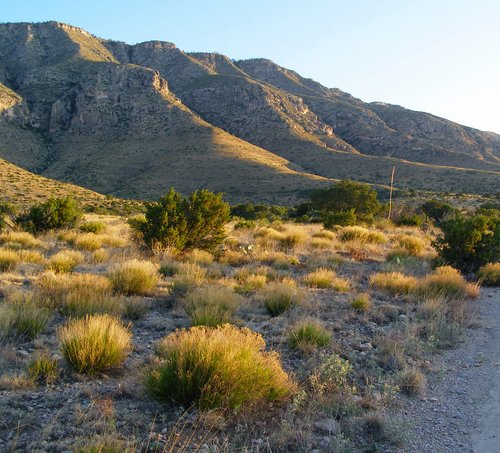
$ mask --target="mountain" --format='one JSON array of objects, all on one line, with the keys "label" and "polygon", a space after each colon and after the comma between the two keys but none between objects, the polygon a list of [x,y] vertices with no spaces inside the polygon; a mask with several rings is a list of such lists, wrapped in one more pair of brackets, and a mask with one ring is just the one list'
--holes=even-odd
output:
[{"label": "mountain", "polygon": [[134,198],[155,198],[172,185],[185,193],[203,187],[226,192],[232,201],[255,200],[285,204],[294,202],[308,190],[346,177],[378,184],[387,184],[392,166],[396,165],[396,186],[420,189],[475,193],[491,191],[500,184],[500,136],[466,127],[435,116],[381,103],[365,103],[337,89],[331,89],[265,59],[234,61],[220,54],[184,52],[171,43],[156,41],[132,45],[98,38],[79,28],[55,22],[0,24],[0,157],[35,173],[84,186],[99,192]]}]

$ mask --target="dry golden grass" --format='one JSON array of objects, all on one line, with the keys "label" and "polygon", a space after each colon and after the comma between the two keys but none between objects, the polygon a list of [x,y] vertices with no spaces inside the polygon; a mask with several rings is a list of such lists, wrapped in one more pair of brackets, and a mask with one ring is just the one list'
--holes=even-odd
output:
[{"label": "dry golden grass", "polygon": [[417,256],[421,254],[425,250],[426,244],[424,240],[419,237],[411,235],[405,234],[399,234],[394,237],[395,242],[399,248],[407,251],[410,255]]},{"label": "dry golden grass", "polygon": [[300,350],[307,353],[312,352],[317,348],[326,346],[330,341],[331,337],[331,333],[327,331],[323,324],[320,320],[311,318],[306,318],[295,323],[291,328],[288,334],[288,342],[291,348]]},{"label": "dry golden grass", "polygon": [[263,264],[269,265],[277,269],[281,269],[286,270],[293,266],[300,264],[298,258],[292,255],[288,255],[282,252],[262,252],[255,255],[255,260],[259,261]]},{"label": "dry golden grass", "polygon": [[47,268],[57,273],[61,273],[72,272],[77,265],[81,264],[84,260],[84,255],[80,252],[72,250],[62,250],[53,255],[48,259],[47,264]]},{"label": "dry golden grass", "polygon": [[241,301],[240,297],[230,288],[220,285],[210,285],[197,288],[191,290],[184,296],[182,304],[186,312],[192,321],[192,325],[201,325],[213,327],[230,322],[234,313]]},{"label": "dry golden grass", "polygon": [[177,292],[185,292],[194,287],[204,285],[207,281],[207,269],[197,264],[191,263],[180,263],[174,275],[172,289]]},{"label": "dry golden grass", "polygon": [[434,273],[425,277],[419,281],[416,289],[417,293],[425,299],[429,298],[462,299],[468,297],[478,297],[479,293],[479,286],[476,284],[468,283],[460,273],[459,271],[449,266],[444,266],[436,269]]},{"label": "dry golden grass", "polygon": [[93,374],[120,366],[128,355],[132,348],[131,340],[132,336],[130,330],[118,319],[106,314],[100,314],[70,321],[59,330],[59,336],[62,354],[66,361],[79,373]]},{"label": "dry golden grass", "polygon": [[99,248],[92,253],[92,261],[94,264],[98,264],[106,262],[109,260],[110,256],[108,251],[102,248]]},{"label": "dry golden grass", "polygon": [[27,232],[9,231],[0,233],[0,244],[10,248],[34,248],[42,246],[43,243],[31,234]]},{"label": "dry golden grass", "polygon": [[45,263],[45,256],[40,252],[36,250],[19,250],[18,253],[19,258],[21,262],[25,263],[36,264],[41,264]]},{"label": "dry golden grass", "polygon": [[411,396],[424,394],[426,385],[426,378],[423,373],[416,369],[408,369],[399,373],[397,377],[397,382],[399,387],[402,392]]},{"label": "dry golden grass", "polygon": [[331,241],[335,241],[337,237],[337,236],[334,232],[327,230],[322,230],[318,232],[317,232],[312,235],[313,238],[325,239]]},{"label": "dry golden grass", "polygon": [[370,301],[370,296],[368,293],[364,293],[356,296],[351,302],[351,307],[359,311],[365,312],[370,310],[372,306],[371,299]]},{"label": "dry golden grass", "polygon": [[242,250],[226,250],[219,259],[219,262],[223,264],[228,264],[234,266],[238,266],[247,264],[252,261],[252,257],[247,253]]},{"label": "dry golden grass", "polygon": [[269,284],[258,293],[263,301],[265,307],[271,316],[277,316],[283,313],[289,309],[303,302],[305,298],[304,292],[293,283],[289,281],[285,281],[281,282],[274,282]]},{"label": "dry golden grass", "polygon": [[70,274],[56,275],[52,273],[46,273],[39,278],[36,284],[36,288],[39,295],[44,304],[61,311],[62,313],[74,316],[83,316],[87,314],[104,313],[117,314],[121,312],[122,304],[122,300],[112,295],[112,291],[113,287],[111,281],[104,276],[92,274]]},{"label": "dry golden grass", "polygon": [[488,286],[500,286],[500,263],[489,263],[485,265],[480,268],[477,274],[481,284]]},{"label": "dry golden grass", "polygon": [[119,292],[129,295],[138,294],[145,294],[152,291],[156,287],[159,278],[156,265],[149,261],[144,261],[134,259],[115,264],[108,269],[108,276],[112,282],[114,289]]},{"label": "dry golden grass", "polygon": [[282,368],[277,353],[265,351],[265,342],[262,336],[245,328],[241,329],[228,324],[216,328],[194,327],[188,330],[180,330],[166,337],[160,344],[157,352],[160,362],[149,371],[146,382],[149,392],[162,399],[171,400],[187,405],[195,404],[203,409],[226,408],[237,408],[251,404],[284,399],[295,389],[295,385]]},{"label": "dry golden grass", "polygon": [[206,251],[198,249],[193,249],[187,253],[184,257],[184,261],[191,263],[208,266],[213,263],[214,259],[213,255]]},{"label": "dry golden grass", "polygon": [[4,249],[0,249],[0,272],[8,272],[14,270],[17,265],[20,261],[20,257],[19,257],[18,253],[12,250]]},{"label": "dry golden grass", "polygon": [[353,241],[358,241],[362,243],[379,244],[385,244],[388,240],[387,236],[383,232],[377,231],[372,231],[366,228],[358,226],[347,226],[339,229],[337,235],[340,240],[344,242]]},{"label": "dry golden grass", "polygon": [[417,278],[412,276],[408,276],[398,272],[389,272],[385,273],[377,273],[370,276],[370,286],[387,292],[393,295],[399,295],[401,294],[406,295],[414,292],[418,282]]},{"label": "dry golden grass", "polygon": [[350,284],[349,280],[343,278],[337,277],[335,272],[333,270],[325,268],[320,268],[304,276],[304,282],[307,286],[315,288],[324,288],[322,289],[330,288],[340,292],[347,292],[350,288]]}]

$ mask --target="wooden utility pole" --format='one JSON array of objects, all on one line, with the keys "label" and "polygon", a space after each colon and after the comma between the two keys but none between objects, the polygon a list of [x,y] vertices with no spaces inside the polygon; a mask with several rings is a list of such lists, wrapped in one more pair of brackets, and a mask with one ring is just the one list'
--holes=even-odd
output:
[{"label": "wooden utility pole", "polygon": [[389,207],[388,216],[388,220],[390,220],[392,212],[392,204],[393,186],[394,182],[395,166],[393,166],[392,170],[391,179],[390,192]]}]

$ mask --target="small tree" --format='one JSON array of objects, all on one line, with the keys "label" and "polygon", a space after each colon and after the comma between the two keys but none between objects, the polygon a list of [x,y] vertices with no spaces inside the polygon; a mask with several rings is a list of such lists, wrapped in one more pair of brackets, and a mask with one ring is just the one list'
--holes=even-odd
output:
[{"label": "small tree", "polygon": [[350,180],[344,180],[326,189],[321,189],[314,192],[311,197],[311,205],[314,210],[320,211],[321,215],[325,219],[335,213],[350,213],[339,217],[352,218],[350,211],[355,214],[356,218],[361,221],[369,222],[373,220],[374,215],[380,210],[380,204],[377,198],[377,193],[370,185]]},{"label": "small tree", "polygon": [[436,222],[439,222],[451,216],[459,211],[454,208],[449,204],[440,202],[436,200],[430,200],[422,204],[420,208],[423,213]]},{"label": "small tree", "polygon": [[73,228],[82,216],[82,212],[75,200],[71,199],[70,197],[60,198],[51,197],[47,202],[32,206],[28,212],[20,216],[17,220],[27,229],[37,233],[54,229],[67,228]]},{"label": "small tree", "polygon": [[496,216],[487,216],[479,214],[471,216],[465,216],[459,213],[455,218],[443,221],[440,225],[443,234],[437,238],[433,244],[443,260],[447,263],[455,267],[464,271],[474,271],[483,265],[489,262],[497,262],[500,258],[500,217]]},{"label": "small tree", "polygon": [[229,219],[230,210],[229,205],[222,200],[222,195],[213,193],[204,189],[196,191],[187,199],[172,188],[167,194],[156,202],[147,204],[144,219],[135,223],[135,227],[149,248],[162,247],[173,247],[179,250],[184,250],[192,248],[196,248],[213,251],[222,243],[225,237],[224,225]]}]

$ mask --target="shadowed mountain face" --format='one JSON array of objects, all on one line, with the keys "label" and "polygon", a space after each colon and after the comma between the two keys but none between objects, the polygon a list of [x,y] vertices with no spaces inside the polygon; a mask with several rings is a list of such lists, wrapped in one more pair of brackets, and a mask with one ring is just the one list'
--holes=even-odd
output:
[{"label": "shadowed mountain face", "polygon": [[133,45],[99,39],[80,29],[64,24],[51,22],[39,24],[0,24],[0,157],[42,175],[75,183],[102,192],[138,198],[151,198],[162,194],[172,184],[186,193],[200,187],[226,192],[231,200],[253,200],[281,203],[295,202],[305,190],[327,184],[338,178],[351,178],[378,184],[386,184],[392,166],[396,164],[397,186],[423,189],[474,192],[492,191],[500,185],[500,136],[465,127],[431,115],[381,103],[365,103],[337,89],[331,89],[267,60],[257,59],[235,62],[222,55],[206,53],[185,53],[167,42],[149,42]]}]

